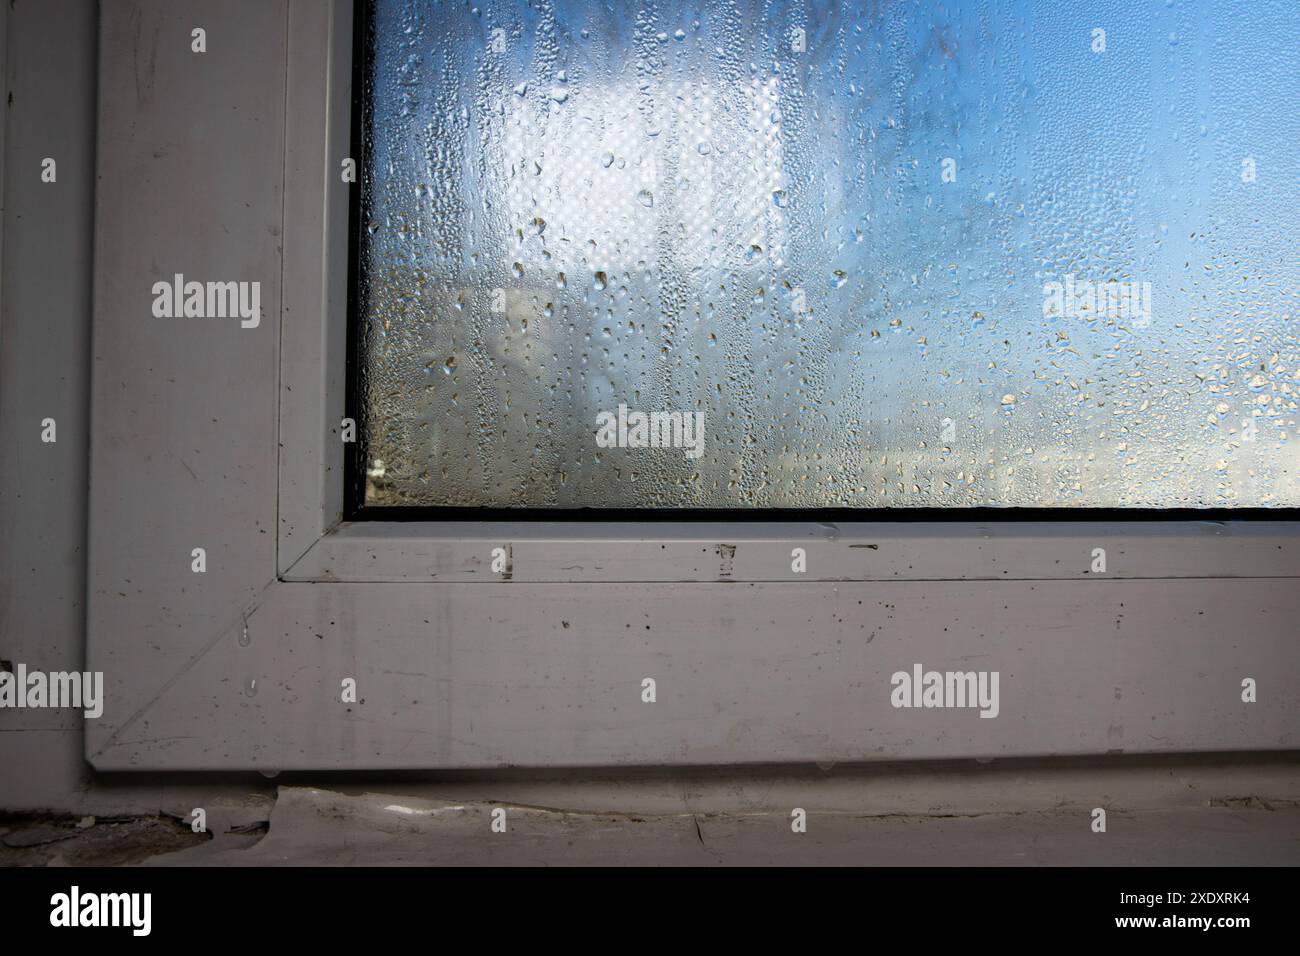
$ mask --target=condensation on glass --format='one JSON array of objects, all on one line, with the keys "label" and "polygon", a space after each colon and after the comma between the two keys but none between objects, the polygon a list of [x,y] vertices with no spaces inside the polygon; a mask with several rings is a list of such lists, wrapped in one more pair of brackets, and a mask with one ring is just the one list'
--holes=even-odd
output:
[{"label": "condensation on glass", "polygon": [[373,5],[365,102],[359,362],[367,505],[574,508],[1244,507],[1300,505],[1297,169],[1300,9],[1292,0],[1233,3],[758,3],[424,3],[381,0]]}]

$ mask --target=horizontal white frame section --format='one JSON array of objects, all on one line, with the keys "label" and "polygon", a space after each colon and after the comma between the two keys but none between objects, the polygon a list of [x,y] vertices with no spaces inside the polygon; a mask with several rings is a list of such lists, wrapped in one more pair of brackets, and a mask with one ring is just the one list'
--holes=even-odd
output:
[{"label": "horizontal white frame section", "polygon": [[[786,523],[341,522],[348,198],[340,172],[348,150],[353,6],[345,0],[233,0],[218,11],[200,0],[144,0],[101,9],[88,624],[90,669],[105,672],[105,714],[87,723],[86,756],[98,769],[256,770],[766,763],[1300,748],[1300,534],[1294,522]],[[257,329],[220,319],[153,318],[151,284],[179,272],[201,281],[260,281],[264,316]],[[891,675],[919,664],[928,669],[1000,672],[1000,714],[892,707]],[[208,29],[208,53],[190,53],[192,24]],[[1258,681],[1257,702],[1242,701],[1243,679]],[[645,679],[656,680],[656,702],[641,701]],[[192,549],[205,549],[206,571],[193,571]],[[793,549],[803,548],[807,571],[795,571]],[[356,702],[340,693],[347,679],[356,681]],[[1105,573],[1095,573],[1096,549],[1105,549]]]},{"label": "horizontal white frame section", "polygon": [[[1295,747],[1300,694],[1297,688],[1295,622],[1300,614],[1300,591],[1289,581],[1123,581],[586,585],[581,593],[550,585],[281,585],[157,697],[148,713],[101,742],[95,765],[116,770],[137,767],[315,769],[771,763],[1282,749]],[[891,675],[918,665],[929,671],[999,671],[998,717],[985,720],[976,708],[893,708]],[[1241,678],[1257,679],[1260,702],[1243,704]],[[356,680],[357,703],[342,703],[340,689],[345,678]],[[655,680],[656,702],[641,699],[646,678]]]},{"label": "horizontal white frame section", "polygon": [[847,523],[655,522],[638,523],[561,522],[346,522],[325,536],[283,577],[291,581],[386,582],[593,582],[1049,580],[1107,576],[1115,578],[1300,578],[1300,540],[1293,522],[1139,522]]}]

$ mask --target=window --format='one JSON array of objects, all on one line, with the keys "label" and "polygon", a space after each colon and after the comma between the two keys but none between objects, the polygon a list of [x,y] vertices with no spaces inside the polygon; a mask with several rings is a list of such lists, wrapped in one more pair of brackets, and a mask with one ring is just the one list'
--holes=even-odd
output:
[{"label": "window", "polygon": [[[87,758],[100,770],[329,769],[701,765],[1295,748],[1298,537],[1293,511],[1272,510],[1273,520],[1123,520],[1085,508],[982,513],[920,509],[784,516],[766,508],[730,507],[724,521],[703,507],[681,522],[652,511],[532,509],[501,516],[496,508],[367,508],[351,521],[342,477],[350,417],[376,408],[347,403],[348,321],[387,335],[387,349],[420,328],[380,318],[386,295],[420,288],[409,276],[381,296],[359,255],[351,264],[371,285],[349,283],[349,214],[363,222],[345,157],[376,182],[387,166],[349,142],[354,10],[349,1],[234,7],[220,22],[243,38],[197,70],[184,5],[104,6],[100,13],[87,616],[87,670],[105,672],[105,713],[86,727]],[[1213,121],[1246,131],[1265,202],[1241,221],[1256,231],[1248,262],[1267,264],[1260,300],[1294,288],[1279,260],[1290,225],[1277,198],[1284,159],[1249,112],[1288,129],[1282,94],[1297,82],[1277,46],[1294,35],[1292,6],[1257,7],[1251,29],[1214,22],[1215,49],[1198,57],[1217,66],[1224,43],[1251,66],[1230,83],[1256,97],[1216,104]],[[1004,675],[999,719],[936,711],[919,733],[912,710],[892,707],[890,675],[919,663],[946,671],[975,658]],[[179,270],[197,279],[261,282],[263,319],[257,326],[152,316],[152,283]],[[1259,320],[1230,347],[1259,350],[1280,395],[1293,363],[1284,336],[1291,313],[1241,306],[1231,321]],[[788,138],[780,147],[788,238],[802,203]],[[151,85],[140,86],[138,37],[160,36]],[[465,353],[454,366],[486,396],[505,394]],[[1239,680],[1263,673],[1281,688],[1245,705]],[[806,53],[822,49],[814,25],[842,23],[820,8],[807,14]],[[1025,20],[1024,35],[1061,27],[1055,7]],[[365,366],[380,350],[352,351],[353,376],[373,387]],[[650,51],[680,46],[661,14]],[[907,11],[890,10],[889,45],[904,42]],[[485,434],[485,456],[524,434],[497,430]],[[365,706],[344,705],[337,688],[355,677]],[[371,416],[372,439],[408,426]],[[1140,25],[1142,37],[1169,24],[1181,7]],[[640,700],[644,677],[658,680],[658,706]],[[363,17],[377,48],[384,7]],[[576,417],[554,419],[554,429],[596,430]],[[902,242],[876,245],[883,261],[906,254]],[[976,159],[962,152],[956,164],[957,186]],[[707,419],[702,464],[718,445]],[[630,14],[588,35],[636,24]],[[1033,407],[1019,392],[1011,422]],[[608,448],[609,461],[648,449]],[[194,548],[206,552],[206,573],[194,569]],[[572,500],[599,506],[598,488]],[[1180,26],[1178,57],[1194,34]],[[1142,76],[1166,76],[1155,59]]]},{"label": "window", "polygon": [[1140,28],[1111,37],[1095,30],[1090,5],[825,3],[775,16],[766,3],[634,5],[563,2],[541,9],[379,1],[373,4],[365,65],[358,413],[365,423],[365,504],[545,508],[1273,507],[1299,504],[1297,247],[1292,139],[1276,118],[1292,111],[1296,82],[1285,67],[1247,54],[1285,24],[1231,11],[1140,10]]}]

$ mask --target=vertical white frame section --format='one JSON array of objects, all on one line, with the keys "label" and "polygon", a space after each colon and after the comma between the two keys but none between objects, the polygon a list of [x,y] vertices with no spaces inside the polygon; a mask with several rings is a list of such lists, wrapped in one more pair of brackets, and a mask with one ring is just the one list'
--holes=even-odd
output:
[{"label": "vertical white frame section", "polygon": [[288,35],[284,191],[284,300],[280,397],[281,443],[279,473],[278,569],[283,574],[342,519],[344,452],[340,431],[345,407],[347,341],[348,247],[350,191],[361,187],[344,181],[343,164],[350,156],[353,4],[345,0],[335,3],[291,3]]},{"label": "vertical white frame section", "polygon": [[[98,769],[337,769],[758,763],[1152,752],[1293,749],[1300,745],[1300,535],[1294,522],[790,523],[341,522],[349,190],[340,173],[349,154],[353,9],[348,0],[243,0],[223,6],[159,1],[103,9],[96,247],[89,625],[90,666],[106,673],[106,713],[88,726],[87,757]],[[255,330],[217,319],[154,319],[150,284],[179,270],[201,280],[260,280],[264,318]],[[999,672],[1000,712],[893,707],[891,675],[919,664],[926,670]],[[209,53],[189,53],[189,29],[207,23]],[[1258,681],[1258,701],[1242,701],[1241,681]],[[205,547],[207,571],[192,571],[192,548]],[[656,701],[642,700],[645,680],[655,681]],[[803,549],[807,570],[794,570],[794,549]],[[1096,573],[1095,550],[1106,551],[1106,572]]]}]

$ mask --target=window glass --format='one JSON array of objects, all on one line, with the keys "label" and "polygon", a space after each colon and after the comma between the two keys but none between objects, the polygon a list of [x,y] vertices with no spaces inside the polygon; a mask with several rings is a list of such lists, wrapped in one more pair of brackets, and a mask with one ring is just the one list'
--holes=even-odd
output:
[{"label": "window glass", "polygon": [[462,4],[378,0],[371,8],[364,92],[358,364],[366,504],[534,508],[1293,507],[1300,504],[1297,168],[1300,8],[1293,0],[1234,2],[800,2]]}]

